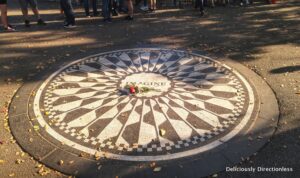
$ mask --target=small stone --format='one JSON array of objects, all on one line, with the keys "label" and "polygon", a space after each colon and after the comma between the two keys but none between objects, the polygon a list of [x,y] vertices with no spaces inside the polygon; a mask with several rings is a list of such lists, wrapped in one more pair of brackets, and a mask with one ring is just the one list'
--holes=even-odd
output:
[{"label": "small stone", "polygon": [[282,145],[284,146],[282,147],[286,149],[288,147],[286,145]]},{"label": "small stone", "polygon": [[65,161],[61,160],[57,163],[61,166],[65,163],[63,162]]},{"label": "small stone", "polygon": [[214,178],[218,177],[218,174],[213,174],[212,177]]},{"label": "small stone", "polygon": [[73,164],[74,163],[73,159],[72,161],[69,161],[68,164]]}]

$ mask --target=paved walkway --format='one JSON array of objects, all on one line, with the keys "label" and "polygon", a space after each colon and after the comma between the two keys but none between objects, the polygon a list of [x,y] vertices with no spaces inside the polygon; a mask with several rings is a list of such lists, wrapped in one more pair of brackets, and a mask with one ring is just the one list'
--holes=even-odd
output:
[{"label": "paved walkway", "polygon": [[[280,118],[277,130],[271,141],[253,156],[249,158],[241,158],[242,166],[291,167],[295,170],[291,173],[273,174],[279,177],[285,176],[289,177],[299,175],[299,168],[297,152],[300,140],[299,121],[299,94],[300,90],[299,59],[300,55],[299,44],[299,4],[261,5],[246,8],[234,7],[209,9],[207,17],[201,18],[197,17],[197,12],[189,10],[179,10],[175,9],[159,11],[155,14],[138,14],[134,22],[126,22],[117,18],[113,24],[103,24],[99,18],[90,19],[80,18],[78,22],[79,27],[69,32],[61,27],[62,21],[59,17],[59,13],[56,9],[57,5],[52,3],[42,2],[40,8],[44,18],[49,21],[48,27],[40,27],[32,26],[29,30],[19,25],[19,32],[8,34],[0,33],[0,61],[1,65],[0,76],[0,89],[3,93],[0,98],[2,107],[1,114],[3,124],[5,129],[0,129],[1,153],[1,164],[3,177],[15,174],[15,177],[28,177],[44,174],[48,177],[63,177],[60,173],[51,171],[30,158],[27,154],[23,154],[20,148],[15,142],[8,130],[5,107],[12,97],[15,90],[19,88],[23,81],[29,81],[56,66],[65,63],[90,55],[112,50],[130,48],[150,46],[160,46],[166,48],[175,48],[204,51],[210,56],[223,60],[230,59],[242,63],[260,75],[267,81],[276,94],[280,107]],[[250,176],[257,177],[269,177],[270,173],[265,172],[259,173],[232,173],[220,172],[217,176],[232,177]],[[14,4],[12,4],[11,18],[12,22],[18,25],[22,21],[20,15]],[[83,16],[82,10],[79,16]]]}]

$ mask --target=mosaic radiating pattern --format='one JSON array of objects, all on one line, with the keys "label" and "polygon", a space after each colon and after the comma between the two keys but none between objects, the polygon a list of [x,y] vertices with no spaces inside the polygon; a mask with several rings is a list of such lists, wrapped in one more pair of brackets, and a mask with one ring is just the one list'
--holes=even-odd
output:
[{"label": "mosaic radiating pattern", "polygon": [[[152,160],[153,156],[169,155],[165,159],[175,158],[195,154],[197,149],[206,147],[214,141],[219,141],[229,135],[231,131],[241,129],[241,123],[248,120],[252,111],[249,105],[253,96],[251,89],[244,78],[229,68],[211,59],[194,54],[190,54],[183,51],[147,48],[118,51],[100,54],[77,61],[61,69],[48,78],[41,86],[35,98],[34,110],[42,127],[47,126],[48,133],[60,141],[82,151],[92,153],[97,150],[111,154],[114,159]],[[124,86],[132,83],[154,89],[149,92],[131,95]],[[123,155],[118,157],[113,155]]]}]

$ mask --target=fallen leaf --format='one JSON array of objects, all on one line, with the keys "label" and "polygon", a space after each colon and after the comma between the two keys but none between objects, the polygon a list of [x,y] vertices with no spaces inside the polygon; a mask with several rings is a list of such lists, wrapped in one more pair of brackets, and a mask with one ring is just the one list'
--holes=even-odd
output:
[{"label": "fallen leaf", "polygon": [[155,172],[157,172],[161,171],[162,168],[160,167],[156,167],[152,170]]},{"label": "fallen leaf", "polygon": [[99,160],[101,157],[101,153],[98,151],[96,151],[94,156],[96,160]]},{"label": "fallen leaf", "polygon": [[159,132],[160,136],[164,136],[166,133],[167,132],[163,129],[160,129]]},{"label": "fallen leaf", "polygon": [[151,163],[150,164],[151,169],[152,168],[156,166],[156,164],[157,163],[153,162]]},{"label": "fallen leaf", "polygon": [[38,125],[34,125],[34,130],[37,131],[39,130],[39,126]]}]

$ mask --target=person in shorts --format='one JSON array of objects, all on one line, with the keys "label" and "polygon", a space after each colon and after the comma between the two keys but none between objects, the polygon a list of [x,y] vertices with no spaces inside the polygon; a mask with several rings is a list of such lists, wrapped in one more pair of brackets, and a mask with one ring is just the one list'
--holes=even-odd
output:
[{"label": "person in shorts", "polygon": [[37,19],[37,24],[40,25],[46,25],[46,23],[41,19],[37,5],[37,1],[35,0],[19,0],[19,2],[22,12],[24,18],[25,24],[26,27],[30,27],[30,22],[28,18],[28,6],[30,5],[31,8],[33,12]]},{"label": "person in shorts", "polygon": [[4,27],[4,30],[10,32],[17,31],[8,23],[7,14],[7,0],[0,0],[1,17],[1,20]]}]

